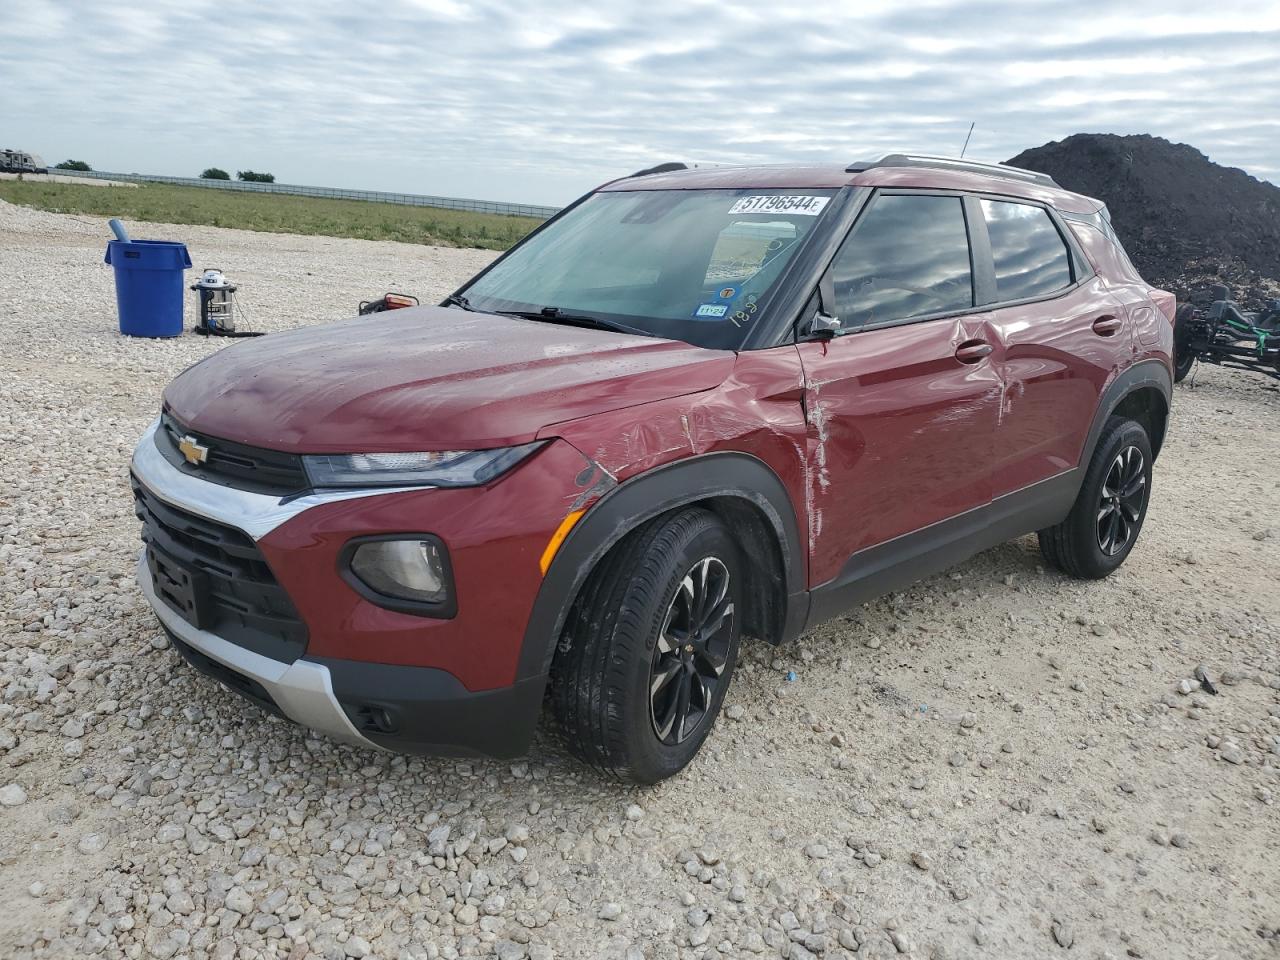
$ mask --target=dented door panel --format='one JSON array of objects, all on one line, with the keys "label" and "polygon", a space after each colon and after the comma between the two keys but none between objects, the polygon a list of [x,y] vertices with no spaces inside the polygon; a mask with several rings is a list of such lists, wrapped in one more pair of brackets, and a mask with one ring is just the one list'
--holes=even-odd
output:
[{"label": "dented door panel", "polygon": [[[798,348],[804,369],[807,424],[809,529],[811,541],[811,584],[821,584],[835,577],[853,553],[989,503],[992,493],[991,458],[1002,390],[996,366],[1000,351],[987,312],[932,320],[852,333],[827,342],[802,343]],[[992,344],[991,355],[970,364],[957,359],[956,349],[973,340]]]}]

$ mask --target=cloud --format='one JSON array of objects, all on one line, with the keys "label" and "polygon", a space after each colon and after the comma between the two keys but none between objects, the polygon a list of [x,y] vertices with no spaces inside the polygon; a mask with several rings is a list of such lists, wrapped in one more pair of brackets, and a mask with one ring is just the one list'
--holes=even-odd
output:
[{"label": "cloud", "polygon": [[272,170],[280,180],[558,204],[607,179],[665,159],[744,163],[856,159],[895,149],[954,154],[976,121],[970,155],[995,160],[1076,132],[1150,133],[1195,145],[1216,160],[1280,182],[1280,129],[1273,115],[1280,98],[1280,7],[1226,0],[1207,6],[1182,0],[1143,0],[1100,13],[1057,0],[796,5],[658,1],[628,5],[395,0],[368,6],[333,0],[267,5],[255,0],[197,0],[125,6],[81,0],[23,0],[0,19],[0,127],[7,146],[90,160],[97,168],[190,175],[209,165]]}]

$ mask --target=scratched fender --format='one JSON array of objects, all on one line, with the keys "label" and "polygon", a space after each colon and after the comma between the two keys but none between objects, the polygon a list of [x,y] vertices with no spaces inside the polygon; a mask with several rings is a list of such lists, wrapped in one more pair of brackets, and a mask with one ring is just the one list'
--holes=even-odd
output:
[{"label": "scratched fender", "polygon": [[[720,452],[680,459],[623,482],[598,501],[568,536],[549,568],[534,603],[521,650],[517,680],[545,676],[570,607],[565,598],[575,598],[594,566],[625,534],[654,517],[695,501],[711,502],[752,545],[743,558],[757,567],[762,588],[747,600],[759,605],[745,617],[767,640],[776,643],[797,635],[808,614],[803,545],[790,497],[780,478],[762,461],[741,452]],[[738,506],[726,511],[727,502]]]},{"label": "scratched fender", "polygon": [[[558,436],[575,445],[601,473],[583,481],[593,491],[602,491],[566,539],[549,568],[526,630],[518,671],[521,678],[545,674],[569,608],[564,598],[575,596],[593,566],[622,536],[647,520],[684,504],[715,497],[741,504],[748,511],[726,517],[748,545],[762,539],[777,554],[777,610],[760,611],[766,638],[774,642],[796,634],[807,612],[807,519],[804,508],[809,489],[806,422],[801,402],[802,388],[798,355],[790,348],[740,355],[731,376],[718,387],[700,393],[622,409],[608,415],[546,427],[539,436]],[[750,549],[751,561],[763,563],[768,554],[762,549]]]}]

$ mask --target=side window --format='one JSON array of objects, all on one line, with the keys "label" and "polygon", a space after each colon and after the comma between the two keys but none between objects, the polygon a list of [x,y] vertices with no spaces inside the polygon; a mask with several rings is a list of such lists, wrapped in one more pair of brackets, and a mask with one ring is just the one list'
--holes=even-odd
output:
[{"label": "side window", "polygon": [[985,218],[994,260],[998,301],[1009,301],[1047,295],[1069,286],[1072,281],[1070,252],[1047,211],[1040,207],[1022,203],[982,199],[981,205]]},{"label": "side window", "polygon": [[836,256],[832,269],[837,313],[844,330],[880,323],[967,309],[974,305],[970,254],[962,201],[959,197],[891,195],[876,197]]}]

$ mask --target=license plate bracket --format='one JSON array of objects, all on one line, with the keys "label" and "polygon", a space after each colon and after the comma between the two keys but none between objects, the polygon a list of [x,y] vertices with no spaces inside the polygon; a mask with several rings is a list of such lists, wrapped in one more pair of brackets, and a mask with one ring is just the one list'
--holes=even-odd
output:
[{"label": "license plate bracket", "polygon": [[147,564],[152,576],[153,588],[162,601],[197,629],[208,629],[212,620],[212,605],[207,576],[202,572],[185,566],[166,553],[152,545],[147,548]]}]

